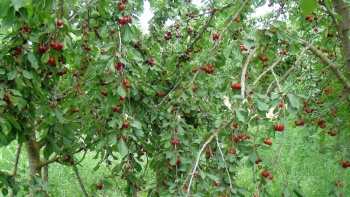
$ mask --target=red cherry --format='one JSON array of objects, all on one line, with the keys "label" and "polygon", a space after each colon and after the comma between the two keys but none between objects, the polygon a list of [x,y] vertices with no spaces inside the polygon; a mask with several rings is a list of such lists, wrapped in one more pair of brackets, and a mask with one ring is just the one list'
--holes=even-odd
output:
[{"label": "red cherry", "polygon": [[57,26],[61,27],[63,25],[63,21],[62,20],[58,20],[57,22]]},{"label": "red cherry", "polygon": [[279,103],[279,107],[281,108],[285,105],[283,103]]},{"label": "red cherry", "polygon": [[269,175],[269,173],[265,171],[264,171],[260,174],[264,177],[268,177]]},{"label": "red cherry", "polygon": [[58,47],[57,46],[55,42],[50,42],[50,47],[54,48]]},{"label": "red cherry", "polygon": [[270,174],[268,178],[271,180],[275,177],[274,176],[273,174]]},{"label": "red cherry", "polygon": [[236,122],[234,122],[233,125],[234,128],[237,128],[238,127],[238,123]]},{"label": "red cherry", "polygon": [[171,172],[173,169],[171,166],[168,166],[168,170]]},{"label": "red cherry", "polygon": [[120,6],[119,4],[119,10],[121,11],[125,9],[125,5],[121,4]]},{"label": "red cherry", "polygon": [[284,125],[279,125],[278,127],[278,131],[283,131],[285,127]]},{"label": "red cherry", "polygon": [[99,185],[98,183],[96,187],[98,190],[102,190],[103,186],[100,182]]},{"label": "red cherry", "polygon": [[103,91],[100,93],[104,96],[107,96],[109,94],[105,91]]},{"label": "red cherry", "polygon": [[124,128],[128,128],[129,127],[129,123],[127,122],[123,122],[122,128],[123,127]]}]

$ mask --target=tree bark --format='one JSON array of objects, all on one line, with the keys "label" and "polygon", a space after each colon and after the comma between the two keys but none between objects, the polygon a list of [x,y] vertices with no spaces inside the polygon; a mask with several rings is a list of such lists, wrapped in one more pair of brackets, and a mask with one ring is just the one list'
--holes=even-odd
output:
[{"label": "tree bark", "polygon": [[[39,176],[41,179],[42,177],[41,169],[42,167],[40,164],[40,150],[38,144],[36,140],[36,134],[35,130],[32,130],[30,134],[31,134],[30,138],[29,140],[25,142],[26,151],[27,151],[29,165],[30,175],[33,176]],[[31,189],[30,194],[31,197],[35,195],[34,190],[33,192]]]},{"label": "tree bark", "polygon": [[339,38],[341,41],[342,47],[344,54],[345,63],[347,72],[346,76],[350,79],[350,41],[348,33],[350,28],[350,12],[349,5],[345,2],[342,0],[332,0],[332,3],[334,7],[335,12],[341,16],[343,20],[336,19],[336,25],[338,30]]},{"label": "tree bark", "polygon": [[[25,142],[27,154],[28,154],[28,158],[30,173],[30,175],[39,175],[40,177],[42,176],[40,162],[40,150],[37,143],[35,139],[32,138]],[[33,132],[34,134],[35,136],[35,132]]]}]

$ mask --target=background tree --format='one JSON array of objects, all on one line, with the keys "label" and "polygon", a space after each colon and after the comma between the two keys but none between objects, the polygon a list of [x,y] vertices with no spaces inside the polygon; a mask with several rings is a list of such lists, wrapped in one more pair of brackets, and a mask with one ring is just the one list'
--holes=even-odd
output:
[{"label": "background tree", "polygon": [[[339,186],[349,178],[346,168],[350,167],[349,142],[350,41],[348,36],[349,10],[348,2],[341,0],[260,1],[240,0],[234,2],[226,0],[205,2],[201,7],[189,1],[149,0],[154,16],[150,23],[149,33],[140,32],[137,17],[143,12],[143,2],[128,0],[115,1],[109,0],[91,1],[71,0],[1,0],[0,5],[1,28],[0,85],[0,146],[7,146],[14,141],[19,142],[13,171],[0,171],[2,193],[7,196],[9,188],[14,196],[21,190],[29,192],[31,196],[49,195],[49,165],[55,163],[71,167],[75,173],[85,196],[93,195],[99,190],[106,190],[121,180],[126,181],[125,194],[135,196],[143,190],[150,196],[246,196],[251,194],[257,196],[270,196],[269,186],[273,183],[275,175],[283,180],[282,196],[306,196],[302,190],[302,185],[289,184],[288,173],[281,166],[279,159],[286,133],[294,131],[286,124],[294,119],[296,126],[305,126],[307,135],[317,137],[321,150],[330,138],[336,138],[335,163],[339,168],[329,191],[330,196],[344,196]],[[103,166],[109,173],[104,173],[88,191],[79,174],[78,166],[82,163],[87,153],[94,153],[97,164],[95,170]],[[17,162],[24,144],[31,179],[23,179],[23,174],[17,172]],[[242,187],[236,178],[244,169],[251,169],[253,188]],[[267,3],[274,8],[272,12],[260,17],[252,17],[255,9]],[[145,171],[154,172],[154,183],[145,183]],[[267,151],[275,151],[275,157],[265,157]],[[272,108],[274,116],[268,118],[267,113]],[[165,25],[168,20],[174,21],[173,25]]]}]

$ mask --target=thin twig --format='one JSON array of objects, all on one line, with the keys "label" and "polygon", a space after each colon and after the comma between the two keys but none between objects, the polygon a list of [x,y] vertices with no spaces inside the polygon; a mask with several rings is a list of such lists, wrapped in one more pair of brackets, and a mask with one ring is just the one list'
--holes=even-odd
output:
[{"label": "thin twig", "polygon": [[22,147],[22,143],[20,143],[17,148],[17,150],[15,160],[13,172],[13,176],[15,176],[17,172],[18,168],[19,157],[20,157]]},{"label": "thin twig", "polygon": [[81,188],[83,192],[85,197],[89,197],[89,194],[88,194],[82,181],[79,173],[78,168],[75,169],[77,170],[74,170],[78,181]]},{"label": "thin twig", "polygon": [[278,91],[281,92],[282,92],[282,89],[278,79],[277,78],[277,77],[273,69],[271,69],[271,71],[273,75],[278,88]]},{"label": "thin twig", "polygon": [[252,85],[253,86],[255,86],[264,75],[275,67],[279,64],[283,57],[283,55],[281,55],[272,65],[272,66],[267,69],[262,73],[258,76],[258,77],[254,82]]},{"label": "thin twig", "polygon": [[241,78],[241,95],[242,99],[244,98],[245,86],[245,75],[246,71],[251,59],[257,50],[259,46],[259,45],[257,46],[252,50],[248,56],[244,65],[242,69]]},{"label": "thin twig", "polygon": [[229,189],[232,190],[232,185],[233,187],[229,171],[226,164],[226,161],[222,152],[219,141],[218,142],[218,137],[216,137],[217,146],[221,155],[222,159],[223,160],[225,169],[228,176],[229,182]]},{"label": "thin twig", "polygon": [[243,9],[247,4],[249,1],[250,0],[245,0],[241,5],[234,15],[231,19],[229,23],[226,26],[220,33],[219,35],[220,35],[219,39],[217,39],[217,40],[212,48],[213,49],[215,49],[220,42],[220,40],[222,36],[229,28],[232,24],[234,22],[235,22],[237,17]]},{"label": "thin twig", "polygon": [[[202,147],[198,154],[196,161],[189,175],[191,176],[190,181],[188,186],[188,190],[186,196],[187,197],[189,197],[192,183],[196,170],[198,166],[201,155],[206,147],[212,140],[213,138],[210,138],[205,142],[205,143]],[[209,139],[210,139],[211,139],[210,141]]]},{"label": "thin twig", "polygon": [[[308,50],[308,47],[305,47],[299,55],[293,66],[288,70],[284,73],[284,75],[280,78],[279,83],[280,83],[285,80],[294,69],[298,67],[297,66],[300,62],[304,53]],[[269,86],[267,92],[268,95],[274,88],[276,85],[274,80]]]}]

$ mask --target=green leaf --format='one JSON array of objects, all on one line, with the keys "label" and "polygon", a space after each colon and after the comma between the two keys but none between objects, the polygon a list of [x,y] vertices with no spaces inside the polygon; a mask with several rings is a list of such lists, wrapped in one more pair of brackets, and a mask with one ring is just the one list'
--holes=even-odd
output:
[{"label": "green leaf", "polygon": [[4,69],[0,69],[0,74],[5,74],[5,70]]},{"label": "green leaf", "polygon": [[21,131],[22,130],[20,126],[20,125],[13,116],[9,114],[5,114],[4,116],[6,120],[10,122],[15,128]]},{"label": "green leaf", "polygon": [[44,53],[44,54],[41,58],[41,62],[43,63],[47,63],[48,62],[50,58],[50,54],[47,52],[48,53]]},{"label": "green leaf", "polygon": [[287,38],[285,32],[279,29],[276,29],[277,37],[278,39],[282,40],[286,40]]},{"label": "green leaf", "polygon": [[119,152],[121,155],[121,157],[123,157],[127,155],[128,153],[128,149],[123,139],[119,139],[121,140],[118,140],[118,144],[117,144]]},{"label": "green leaf", "polygon": [[251,49],[252,46],[256,45],[256,42],[247,40],[245,40],[244,39],[243,44],[246,49]]},{"label": "green leaf", "polygon": [[243,195],[245,195],[249,193],[249,191],[245,188],[239,188],[237,189],[238,193],[239,193]]},{"label": "green leaf", "polygon": [[290,197],[291,195],[291,194],[288,188],[286,186],[283,190],[284,197]]},{"label": "green leaf", "polygon": [[126,91],[123,85],[119,85],[117,89],[117,93],[122,97],[125,97],[126,95]]},{"label": "green leaf", "polygon": [[236,115],[239,121],[241,122],[245,122],[245,118],[243,114],[238,110],[235,110]]},{"label": "green leaf", "polygon": [[46,11],[50,10],[51,12],[53,1],[54,0],[45,0],[45,2],[43,10]]},{"label": "green leaf", "polygon": [[22,80],[18,75],[15,79],[16,84],[20,87],[26,87],[26,86],[23,80]]},{"label": "green leaf", "polygon": [[258,109],[261,111],[268,111],[269,107],[266,103],[259,100],[257,100]]},{"label": "green leaf", "polygon": [[108,141],[108,138],[105,138],[99,142],[96,147],[96,149],[100,149],[106,145]]},{"label": "green leaf", "polygon": [[9,89],[14,95],[18,96],[22,96],[22,94],[17,90],[13,89]]},{"label": "green leaf", "polygon": [[24,77],[28,79],[32,79],[33,77],[33,75],[29,72],[25,70],[22,70],[22,73]]},{"label": "green leaf", "polygon": [[13,6],[11,6],[8,10],[8,11],[7,15],[3,18],[1,28],[12,27],[14,25],[15,11],[15,10]]},{"label": "green leaf", "polygon": [[108,122],[109,127],[115,128],[117,125],[118,120],[116,119],[114,119]]},{"label": "green leaf", "polygon": [[111,133],[113,134],[110,134],[108,138],[109,138],[109,144],[114,145],[116,144],[117,140],[117,134],[115,133]]},{"label": "green leaf", "polygon": [[18,10],[22,17],[22,19],[23,17],[25,21],[27,21],[29,17],[28,14],[28,12],[26,8],[23,7]]},{"label": "green leaf", "polygon": [[12,3],[16,11],[17,11],[21,8],[24,7],[24,0],[12,0]]},{"label": "green leaf", "polygon": [[114,58],[110,58],[107,63],[107,68],[111,70],[115,70],[114,63]]},{"label": "green leaf", "polygon": [[28,55],[28,59],[31,64],[32,67],[36,69],[38,69],[39,68],[38,63],[36,58],[32,52],[29,52]]},{"label": "green leaf", "polygon": [[209,174],[206,174],[209,178],[216,182],[219,182],[219,178],[217,176]]},{"label": "green leaf", "polygon": [[58,119],[60,123],[65,123],[65,120],[63,116],[62,115],[61,109],[60,111],[58,108],[55,108],[55,115],[57,119]]},{"label": "green leaf", "polygon": [[294,108],[299,109],[299,102],[296,97],[292,94],[287,94],[288,100],[290,105]]},{"label": "green leaf", "polygon": [[299,3],[299,7],[301,8],[303,16],[305,17],[306,16],[317,8],[318,5],[317,0],[300,0]]},{"label": "green leaf", "polygon": [[142,129],[142,125],[141,122],[137,121],[138,120],[133,120],[132,124],[131,125],[136,128],[138,129]]},{"label": "green leaf", "polygon": [[292,191],[299,197],[307,197],[307,196],[304,192],[299,189],[296,189]]},{"label": "green leaf", "polygon": [[122,35],[122,39],[126,41],[131,41],[134,37],[134,35],[132,31],[131,30],[130,26],[127,24],[124,25],[124,30]]},{"label": "green leaf", "polygon": [[18,98],[11,95],[8,95],[8,97],[11,101],[14,106],[18,106],[17,105],[19,101],[19,99]]},{"label": "green leaf", "polygon": [[256,162],[259,158],[259,157],[256,151],[252,151],[249,158],[252,163]]},{"label": "green leaf", "polygon": [[8,194],[8,189],[7,188],[3,188],[2,191],[3,196],[7,196]]},{"label": "green leaf", "polygon": [[330,1],[331,0],[324,0],[324,2],[327,8],[327,12],[328,11],[335,17],[340,20],[342,20],[342,16],[341,16],[333,11],[332,5]]},{"label": "green leaf", "polygon": [[0,17],[3,17],[7,15],[9,9],[11,4],[11,0],[1,0],[0,3]]}]

